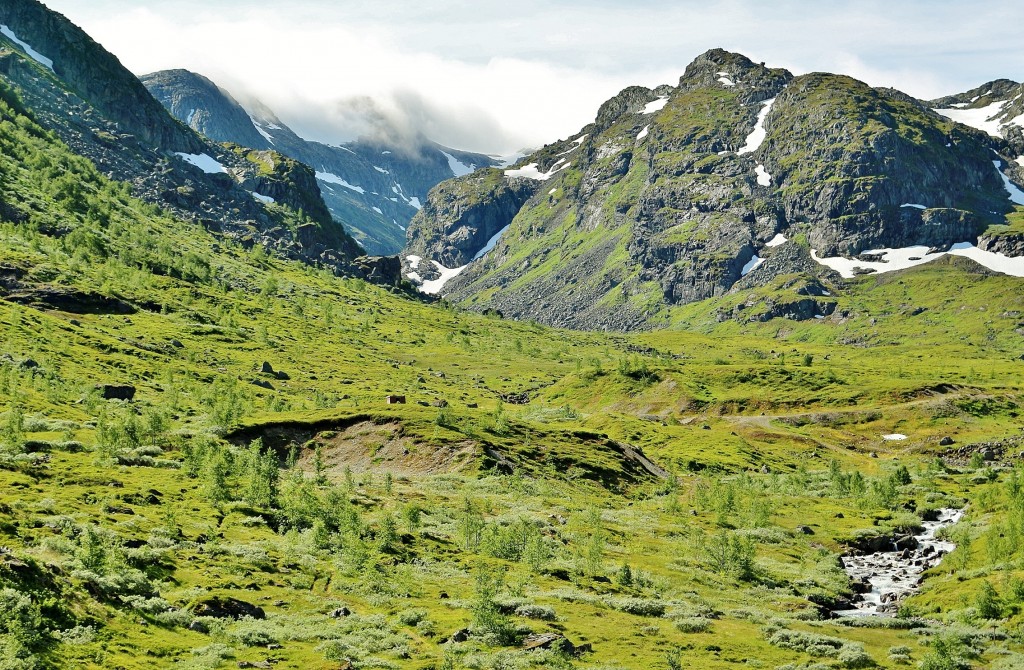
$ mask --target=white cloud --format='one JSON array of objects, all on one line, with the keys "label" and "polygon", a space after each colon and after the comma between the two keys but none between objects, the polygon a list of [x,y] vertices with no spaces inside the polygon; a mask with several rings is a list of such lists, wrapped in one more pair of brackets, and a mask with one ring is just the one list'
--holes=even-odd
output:
[{"label": "white cloud", "polygon": [[959,91],[1024,70],[1024,50],[999,48],[1017,42],[1016,28],[1024,19],[1024,5],[1006,0],[990,0],[981,12],[971,3],[871,0],[843,7],[821,2],[785,0],[768,8],[753,0],[642,0],[636,3],[524,0],[511,12],[505,4],[446,0],[423,3],[406,0],[348,1],[296,0],[287,4],[265,0],[162,0],[45,0],[81,25],[137,74],[180,66],[205,74],[233,92],[252,91],[299,131],[333,143],[381,126],[357,121],[353,111],[368,106],[400,132],[421,131],[438,141],[461,148],[503,153],[569,136],[593,119],[599,104],[626,85],[675,83],[688,62],[706,49],[720,46],[798,73],[816,70],[842,71],[877,85],[891,85],[924,98]]}]

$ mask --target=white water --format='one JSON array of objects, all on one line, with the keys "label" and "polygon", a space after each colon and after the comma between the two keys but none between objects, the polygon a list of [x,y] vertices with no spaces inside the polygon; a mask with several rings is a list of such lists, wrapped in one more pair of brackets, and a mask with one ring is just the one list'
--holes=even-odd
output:
[{"label": "white water", "polygon": [[835,613],[841,616],[894,616],[902,600],[917,590],[922,573],[940,563],[945,555],[955,549],[955,545],[949,541],[937,539],[936,534],[939,529],[955,524],[963,517],[963,510],[942,509],[937,521],[923,521],[924,530],[915,536],[919,545],[917,549],[907,551],[908,556],[904,558],[904,550],[894,550],[859,556],[844,556],[842,562],[845,570],[853,581],[859,581],[866,578],[871,587],[870,592],[861,595],[852,610],[840,610]]}]

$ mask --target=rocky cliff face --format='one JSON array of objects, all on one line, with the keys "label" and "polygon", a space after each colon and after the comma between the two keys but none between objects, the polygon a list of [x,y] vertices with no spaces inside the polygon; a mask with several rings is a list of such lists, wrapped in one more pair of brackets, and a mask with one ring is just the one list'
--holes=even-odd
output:
[{"label": "rocky cliff face", "polygon": [[486,156],[442,147],[424,138],[410,146],[363,140],[336,146],[306,140],[290,129],[273,111],[257,100],[247,99],[240,105],[229,93],[206,78],[185,70],[170,70],[144,76],[142,80],[152,93],[178,119],[212,139],[258,149],[272,149],[314,167],[325,202],[332,215],[344,224],[369,252],[379,254],[395,254],[404,246],[407,224],[421,206],[429,190],[440,182],[474,169],[495,165],[495,160]]},{"label": "rocky cliff face", "polygon": [[52,62],[52,71],[82,99],[103,116],[116,124],[121,132],[132,134],[148,146],[172,151],[197,152],[201,146],[196,137],[167,115],[159,104],[148,94],[139,80],[122,66],[119,60],[64,17],[34,0],[0,3],[0,24],[6,25],[21,39]]},{"label": "rocky cliff face", "polygon": [[[725,294],[743,281],[767,282],[785,272],[807,272],[812,254],[854,256],[867,249],[916,245],[946,247],[955,242],[970,241],[1013,210],[1003,180],[992,161],[1007,142],[960,125],[898,91],[874,89],[849,77],[817,73],[798,77],[719,49],[698,56],[674,87],[629,87],[600,107],[596,120],[573,138],[546,146],[498,178],[461,178],[435,188],[409,230],[409,252],[454,268],[477,256],[495,225],[509,221],[510,190],[518,179],[533,180],[536,189],[515,214],[496,246],[446,284],[442,294],[478,309],[492,308],[514,317],[584,328],[639,328],[656,323],[670,306]],[[761,262],[778,254],[781,243],[804,249],[788,263]]]},{"label": "rocky cliff face", "polygon": [[447,267],[458,267],[469,263],[477,252],[493,237],[509,226],[522,207],[538,190],[539,181],[525,178],[506,178],[501,170],[491,168],[478,171],[462,179],[444,182],[435,189],[417,218],[417,225],[410,230],[407,253],[437,260]]},{"label": "rocky cliff face", "polygon": [[247,246],[258,244],[284,257],[324,263],[340,272],[360,275],[362,270],[352,262],[364,251],[327,212],[311,169],[271,151],[253,153],[214,143],[171,117],[132,74],[76,26],[32,0],[0,5],[0,22],[13,35],[0,34],[0,81],[12,87],[36,119],[78,154],[91,160],[108,177],[131,184],[134,194]]},{"label": "rocky cliff face", "polygon": [[139,77],[142,83],[148,90],[173,116],[201,134],[218,142],[229,142],[256,149],[269,149],[273,146],[259,131],[243,107],[227,92],[205,77],[183,69],[175,69]]}]

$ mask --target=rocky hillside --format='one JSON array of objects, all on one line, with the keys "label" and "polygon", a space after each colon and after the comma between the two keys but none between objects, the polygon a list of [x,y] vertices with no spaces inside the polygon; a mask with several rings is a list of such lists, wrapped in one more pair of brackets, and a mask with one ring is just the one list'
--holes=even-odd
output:
[{"label": "rocky hillside", "polygon": [[134,76],[113,56],[72,23],[34,0],[0,5],[0,82],[12,89],[26,110],[76,153],[92,161],[107,177],[130,184],[135,195],[246,246],[258,244],[285,257],[320,262],[344,273],[361,274],[366,264],[353,261],[365,252],[331,216],[321,197],[312,169],[272,151],[254,152],[230,145],[218,145],[173,118]]},{"label": "rocky hillside", "polygon": [[242,106],[226,91],[207,78],[183,69],[176,69],[142,76],[140,80],[153,96],[176,118],[203,135],[218,142],[229,142],[256,149],[270,149],[273,145],[256,126]]},{"label": "rocky hillside", "polygon": [[627,88],[602,106],[595,121],[571,138],[542,148],[511,170],[467,177],[436,187],[410,229],[405,272],[415,280],[448,279],[442,294],[475,307],[563,326],[624,329],[645,327],[665,316],[665,308],[725,294],[754,269],[762,282],[789,273],[832,274],[813,258],[855,257],[866,250],[923,246],[923,252],[972,241],[1013,212],[1006,176],[998,168],[1010,164],[1007,141],[955,122],[909,96],[891,89],[876,89],[846,76],[818,73],[799,76],[717,49],[698,56],[674,87]]},{"label": "rocky hillside", "polygon": [[927,103],[937,112],[959,122],[985,131],[995,137],[1006,139],[1011,148],[1018,154],[1024,154],[1024,84],[1006,79],[998,79],[966,92],[937,99]]},{"label": "rocky hillside", "polygon": [[324,199],[333,216],[343,222],[366,249],[374,254],[395,254],[403,248],[407,224],[421,206],[429,190],[442,181],[496,164],[495,158],[443,147],[423,138],[414,147],[363,140],[336,146],[306,140],[294,132],[267,106],[255,99],[246,99],[243,107],[226,91],[203,76],[184,70],[169,70],[143,76],[142,81],[154,96],[178,119],[211,139],[258,149],[273,149],[314,167]]}]

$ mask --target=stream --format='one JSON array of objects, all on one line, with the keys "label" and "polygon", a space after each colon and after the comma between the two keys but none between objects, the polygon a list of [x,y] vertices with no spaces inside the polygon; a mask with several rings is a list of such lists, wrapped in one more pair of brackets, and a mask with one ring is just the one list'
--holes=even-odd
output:
[{"label": "stream", "polygon": [[856,556],[850,555],[842,557],[841,562],[859,595],[855,597],[853,609],[839,610],[834,613],[840,616],[894,616],[904,598],[917,590],[923,572],[940,563],[944,556],[955,548],[954,543],[934,537],[939,529],[956,524],[962,518],[964,510],[942,509],[937,520],[923,522],[924,530],[913,536],[917,548],[911,548],[915,543],[902,543],[905,548],[899,548]]}]

